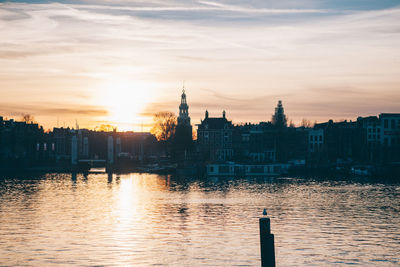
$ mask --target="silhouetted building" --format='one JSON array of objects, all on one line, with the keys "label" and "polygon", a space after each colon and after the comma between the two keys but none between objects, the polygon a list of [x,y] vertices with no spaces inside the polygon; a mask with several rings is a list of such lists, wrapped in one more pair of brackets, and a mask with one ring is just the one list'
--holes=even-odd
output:
[{"label": "silhouetted building", "polygon": [[55,153],[56,161],[59,162],[68,162],[70,161],[71,149],[71,142],[72,138],[75,134],[74,130],[69,128],[65,128],[61,127],[63,128],[53,128],[53,130],[51,134],[52,139],[55,145]]},{"label": "silhouetted building", "polygon": [[6,168],[13,167],[23,167],[30,166],[38,162],[50,159],[52,152],[52,145],[47,141],[47,137],[42,128],[38,124],[15,121],[13,119],[5,120],[1,117],[0,122],[0,167]]},{"label": "silhouetted building", "polygon": [[187,156],[187,152],[193,149],[192,129],[191,122],[190,124],[189,108],[186,97],[185,89],[183,87],[181,98],[181,102],[179,106],[179,115],[177,121],[177,126],[175,131],[175,135],[173,141],[173,148],[175,156],[181,158]]},{"label": "silhouetted building", "polygon": [[287,127],[287,119],[285,113],[284,115],[284,110],[281,99],[280,101],[279,99],[277,107],[275,109],[275,113],[272,117],[272,123],[275,127],[282,128]]},{"label": "silhouetted building", "polygon": [[362,158],[361,149],[363,145],[362,139],[360,138],[362,133],[356,122],[349,122],[345,121],[339,122],[333,122],[331,119],[329,122],[316,124],[313,129],[317,130],[322,129],[324,132],[324,141],[323,152],[324,160],[331,163],[355,160],[358,160]]},{"label": "silhouetted building", "polygon": [[382,151],[383,162],[396,162],[400,161],[400,114],[388,113],[383,113],[379,115],[381,132],[381,141],[383,152]]},{"label": "silhouetted building", "polygon": [[[227,161],[252,166],[278,163],[303,162],[307,161],[311,166],[348,166],[356,164],[371,164],[382,166],[398,166],[400,161],[400,113],[383,113],[378,116],[359,117],[356,122],[349,121],[317,123],[313,128],[303,127],[286,127],[286,117],[280,100],[273,116],[273,122],[247,123],[234,126],[226,117],[226,111],[222,112],[222,117],[209,117],[208,111],[205,112],[205,117],[197,127],[197,153],[192,150],[192,131],[185,91],[183,88],[179,110],[178,123],[174,139],[175,160],[178,164],[188,162],[216,162]],[[112,148],[112,158],[115,165],[123,162],[131,166],[137,164],[156,162],[160,159],[161,150],[154,136],[149,133],[121,132],[101,132],[84,129],[56,128],[46,133],[38,124],[7,120],[0,116],[0,169],[55,165],[59,167],[67,166],[92,159],[106,160],[110,157],[108,146]]]},{"label": "silhouetted building", "polygon": [[209,117],[208,111],[205,112],[205,117],[198,126],[197,134],[198,138],[197,140],[198,146],[199,151],[203,157],[204,160],[221,161],[225,161],[233,159],[233,127],[232,122],[226,119],[226,113],[227,112],[223,111],[223,116],[214,118]]},{"label": "silhouetted building", "polygon": [[380,123],[381,121],[380,127],[382,130],[381,138],[381,142],[384,146],[389,147],[393,147],[397,146],[400,142],[399,143],[400,133],[400,114],[383,113],[379,115]]},{"label": "silhouetted building", "polygon": [[318,153],[322,151],[323,150],[324,140],[324,133],[323,129],[309,129],[308,132],[308,151],[311,153]]},{"label": "silhouetted building", "polygon": [[371,163],[378,163],[381,159],[381,139],[382,133],[380,119],[376,116],[371,116],[367,117],[361,117],[357,118],[358,127],[361,133],[360,137],[360,141],[362,145],[360,149],[360,152],[362,156],[360,159],[361,161]]},{"label": "silhouetted building", "polygon": [[188,106],[186,97],[185,88],[183,88],[181,98],[181,102],[179,106],[179,115],[177,121],[178,119],[178,126],[182,126],[191,127],[189,112],[189,106]]},{"label": "silhouetted building", "polygon": [[234,156],[235,162],[250,163],[270,163],[276,161],[276,136],[274,133],[275,130],[271,123],[262,123],[258,124],[250,124],[238,125],[234,127],[234,141],[233,145],[234,151]]}]

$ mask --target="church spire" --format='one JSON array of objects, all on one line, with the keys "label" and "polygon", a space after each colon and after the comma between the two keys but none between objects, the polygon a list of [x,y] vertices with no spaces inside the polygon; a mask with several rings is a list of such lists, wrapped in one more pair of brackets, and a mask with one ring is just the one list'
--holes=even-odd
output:
[{"label": "church spire", "polygon": [[185,89],[184,84],[183,85],[181,99],[181,103],[179,107],[179,114],[178,121],[178,125],[190,125],[190,119],[188,111],[189,107],[187,104]]},{"label": "church spire", "polygon": [[187,105],[186,99],[185,88],[184,86],[183,86],[181,98],[181,104],[180,109],[181,111],[181,106],[183,105]]}]

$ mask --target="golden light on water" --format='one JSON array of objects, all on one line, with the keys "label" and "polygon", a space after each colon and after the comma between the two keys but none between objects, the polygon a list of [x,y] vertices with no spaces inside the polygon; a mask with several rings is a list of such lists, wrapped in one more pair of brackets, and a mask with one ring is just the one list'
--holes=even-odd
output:
[{"label": "golden light on water", "polygon": [[104,119],[107,123],[117,127],[118,131],[130,131],[132,130],[137,131],[148,130],[142,126],[147,123],[151,118],[143,115],[144,110],[149,103],[153,100],[156,87],[156,83],[145,81],[136,81],[124,79],[117,79],[113,80],[110,80],[101,85],[97,98],[97,104],[102,106],[108,111],[108,115]]}]

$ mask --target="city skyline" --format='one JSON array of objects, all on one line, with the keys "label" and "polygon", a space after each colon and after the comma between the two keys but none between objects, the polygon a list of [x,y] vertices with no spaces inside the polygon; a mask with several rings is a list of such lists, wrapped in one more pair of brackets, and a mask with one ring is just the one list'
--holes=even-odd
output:
[{"label": "city skyline", "polygon": [[0,3],[0,34],[7,37],[0,41],[0,91],[3,95],[0,101],[0,114],[5,117],[18,118],[23,114],[30,113],[47,129],[62,125],[74,127],[77,119],[82,128],[93,128],[101,124],[112,124],[123,130],[139,131],[151,123],[153,112],[168,110],[177,114],[183,79],[186,88],[192,125],[198,123],[207,109],[211,116],[221,116],[223,110],[227,110],[227,117],[236,123],[270,121],[278,100],[282,100],[288,118],[298,125],[304,117],[313,121],[339,120],[399,111],[400,89],[400,36],[398,28],[400,9],[395,1],[382,1],[378,4],[371,1],[323,1],[282,1],[278,3],[259,1],[246,2],[174,1],[161,2],[155,1],[60,1],[56,3],[41,1]]}]

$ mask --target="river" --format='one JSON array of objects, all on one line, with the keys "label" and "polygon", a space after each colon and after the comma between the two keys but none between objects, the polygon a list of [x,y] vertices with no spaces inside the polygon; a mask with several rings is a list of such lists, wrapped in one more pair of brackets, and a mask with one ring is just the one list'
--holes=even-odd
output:
[{"label": "river", "polygon": [[275,236],[275,245],[277,266],[339,266],[348,265],[371,266],[400,266],[400,184],[392,182],[382,183],[366,180],[293,178],[255,179],[186,179],[149,174],[131,174],[123,175],[91,174],[87,175],[57,174],[0,176],[0,265],[68,265],[195,266],[260,266],[260,256],[258,218],[262,216],[262,209],[267,208],[271,223],[272,232]]}]

